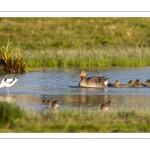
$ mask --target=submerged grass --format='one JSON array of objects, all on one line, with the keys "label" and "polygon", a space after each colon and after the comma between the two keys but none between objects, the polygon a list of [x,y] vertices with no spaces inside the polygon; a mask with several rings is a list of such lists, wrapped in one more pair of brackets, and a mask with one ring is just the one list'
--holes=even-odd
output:
[{"label": "submerged grass", "polygon": [[82,110],[50,110],[45,112],[37,113],[26,112],[14,104],[7,103],[1,102],[0,105],[0,116],[1,120],[0,125],[0,132],[26,132],[30,133],[37,132],[42,132],[65,133],[101,133],[114,133],[118,132],[123,133],[121,132],[127,133],[136,132],[134,133],[141,132],[150,132],[149,123],[150,125],[150,114],[148,110],[144,111],[144,110],[139,111],[133,110],[123,111],[125,110],[120,110],[107,112],[103,112],[99,110],[86,110],[88,111]]}]

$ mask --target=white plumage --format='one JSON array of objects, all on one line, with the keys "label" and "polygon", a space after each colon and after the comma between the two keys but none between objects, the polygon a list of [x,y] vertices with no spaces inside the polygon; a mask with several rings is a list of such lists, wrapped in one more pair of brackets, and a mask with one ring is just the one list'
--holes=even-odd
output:
[{"label": "white plumage", "polygon": [[7,93],[9,93],[9,87],[13,86],[15,83],[16,82],[18,81],[18,78],[6,78],[2,80],[0,86],[0,88],[4,87],[7,88]]}]

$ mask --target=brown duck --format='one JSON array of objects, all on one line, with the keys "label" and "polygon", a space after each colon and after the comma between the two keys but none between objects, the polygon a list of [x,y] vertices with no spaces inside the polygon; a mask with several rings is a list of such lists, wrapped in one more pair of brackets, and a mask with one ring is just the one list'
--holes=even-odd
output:
[{"label": "brown duck", "polygon": [[58,107],[60,102],[56,100],[52,100],[54,99],[50,100],[42,100],[43,104],[49,105],[54,109]]},{"label": "brown duck", "polygon": [[115,83],[115,87],[127,87],[129,86],[125,84],[121,84],[119,80],[116,80]]},{"label": "brown duck", "polygon": [[145,82],[147,83],[147,87],[150,87],[150,79],[149,79]]},{"label": "brown duck", "polygon": [[101,109],[102,111],[106,111],[109,110],[111,101],[109,101],[101,105]]},{"label": "brown duck", "polygon": [[141,83],[141,82],[138,78],[134,83],[135,87],[146,87],[147,85],[143,83]]}]

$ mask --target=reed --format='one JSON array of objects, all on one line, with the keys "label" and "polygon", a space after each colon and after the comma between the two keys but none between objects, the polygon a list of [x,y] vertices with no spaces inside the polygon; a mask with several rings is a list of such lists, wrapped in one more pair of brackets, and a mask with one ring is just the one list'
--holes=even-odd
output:
[{"label": "reed", "polygon": [[22,56],[21,57],[20,49],[16,48],[16,50],[13,46],[11,41],[10,43],[8,40],[6,47],[5,46],[1,46],[0,49],[0,53],[1,63],[0,61],[1,68],[4,72],[9,73],[22,73],[26,72],[25,63],[25,62]]},{"label": "reed", "polygon": [[51,66],[64,66],[62,67],[69,66],[98,66],[102,67],[115,66],[135,67],[149,66],[150,64],[150,58],[149,60],[150,53],[150,49],[149,47],[141,48],[137,47],[133,48],[128,47],[124,48],[116,47],[117,48],[111,47],[102,47],[98,49],[87,50],[83,49],[73,50],[51,50],[31,51],[23,51],[23,55],[25,59],[26,63],[28,67]]}]

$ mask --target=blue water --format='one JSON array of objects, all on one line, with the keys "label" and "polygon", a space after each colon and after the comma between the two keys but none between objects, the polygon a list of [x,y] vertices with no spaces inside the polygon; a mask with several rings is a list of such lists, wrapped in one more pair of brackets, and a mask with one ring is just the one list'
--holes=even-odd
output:
[{"label": "blue water", "polygon": [[10,88],[10,95],[6,94],[6,89],[1,87],[0,92],[0,100],[11,101],[15,102],[21,106],[27,109],[32,110],[41,110],[46,107],[40,102],[44,99],[49,99],[53,98],[62,101],[58,109],[67,109],[65,108],[73,109],[95,107],[100,107],[103,103],[109,100],[113,101],[112,102],[112,106],[119,108],[123,107],[124,108],[133,108],[135,107],[143,109],[150,107],[150,88],[145,87],[141,88],[108,88],[104,89],[92,88],[79,88],[77,87],[80,80],[79,73],[83,70],[87,72],[87,77],[94,76],[104,76],[110,78],[108,82],[114,83],[118,79],[122,83],[127,84],[128,80],[133,80],[140,79],[143,84],[146,80],[150,78],[150,67],[135,68],[133,67],[87,67],[83,68],[79,67],[69,67],[67,68],[33,68],[32,72],[16,75],[18,74],[4,75],[0,76],[1,79],[8,77],[17,77],[20,79],[16,82],[14,86]]}]

